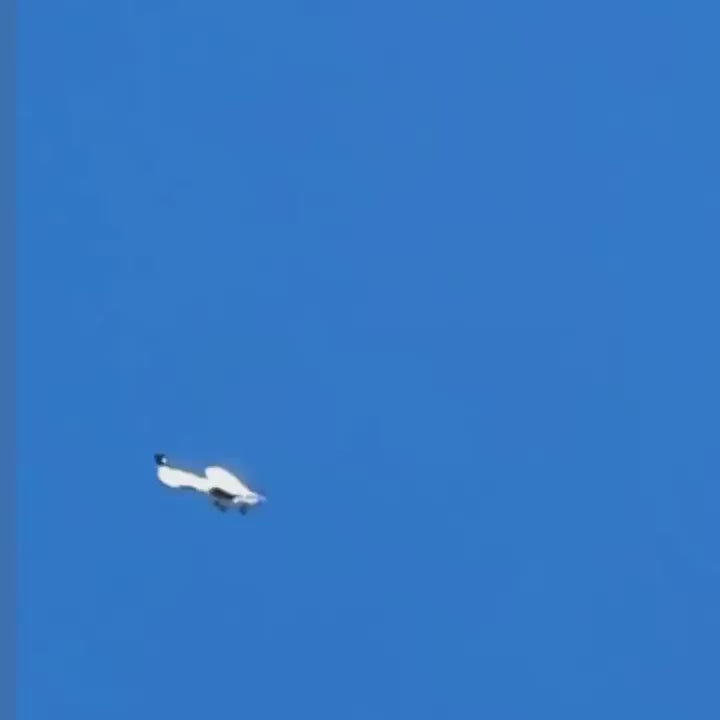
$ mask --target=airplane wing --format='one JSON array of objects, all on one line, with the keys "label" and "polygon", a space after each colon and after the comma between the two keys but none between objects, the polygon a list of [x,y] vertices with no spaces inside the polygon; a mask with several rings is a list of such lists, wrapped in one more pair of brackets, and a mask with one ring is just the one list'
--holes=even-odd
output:
[{"label": "airplane wing", "polygon": [[209,491],[209,495],[217,499],[232,501],[235,495],[227,492],[226,491],[216,487],[212,487]]},{"label": "airplane wing", "polygon": [[209,486],[234,495],[248,495],[252,491],[234,475],[230,472],[223,468],[218,466],[212,466],[206,468],[205,472]]}]

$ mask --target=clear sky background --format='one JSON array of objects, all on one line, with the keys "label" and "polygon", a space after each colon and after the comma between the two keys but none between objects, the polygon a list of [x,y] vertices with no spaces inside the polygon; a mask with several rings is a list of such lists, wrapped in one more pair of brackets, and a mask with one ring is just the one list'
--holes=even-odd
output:
[{"label": "clear sky background", "polygon": [[[124,720],[128,718],[387,719],[717,720],[720,715],[719,252],[718,11],[715,3],[645,2],[200,2],[27,0],[19,4],[18,57],[18,622],[19,716],[24,720]],[[158,451],[194,468],[218,461],[245,472],[270,503],[246,517],[216,512],[203,497],[171,492],[157,482],[152,457]]]}]

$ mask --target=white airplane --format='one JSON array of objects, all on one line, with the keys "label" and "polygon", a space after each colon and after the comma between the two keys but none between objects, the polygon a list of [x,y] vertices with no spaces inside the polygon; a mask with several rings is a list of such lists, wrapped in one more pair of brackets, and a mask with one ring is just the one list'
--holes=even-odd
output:
[{"label": "white airplane", "polygon": [[261,494],[251,490],[233,474],[224,468],[217,466],[206,467],[204,476],[197,475],[191,472],[169,466],[165,454],[158,453],[154,455],[158,479],[166,486],[177,489],[191,489],[206,494],[212,499],[213,505],[223,512],[229,509],[238,509],[242,514],[246,514],[248,509],[266,501],[266,498]]}]

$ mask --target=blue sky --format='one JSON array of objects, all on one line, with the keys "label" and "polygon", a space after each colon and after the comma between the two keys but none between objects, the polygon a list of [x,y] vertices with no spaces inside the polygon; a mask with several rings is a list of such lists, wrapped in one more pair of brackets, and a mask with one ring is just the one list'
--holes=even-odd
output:
[{"label": "blue sky", "polygon": [[[524,2],[82,2],[29,0],[20,5],[18,32],[18,710],[22,720],[233,717],[371,720],[405,718],[707,719],[719,717],[720,623],[718,247],[717,12],[709,4]],[[270,503],[246,517],[219,514],[201,498],[168,492],[155,479],[152,456],[157,450],[192,467],[219,461],[246,472]]]}]

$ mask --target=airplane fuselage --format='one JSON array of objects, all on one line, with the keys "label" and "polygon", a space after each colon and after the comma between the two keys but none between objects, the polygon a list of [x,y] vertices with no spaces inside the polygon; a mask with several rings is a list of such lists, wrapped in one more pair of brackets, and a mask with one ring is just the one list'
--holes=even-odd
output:
[{"label": "airplane fuselage", "polygon": [[235,495],[216,488],[212,488],[208,492],[215,506],[222,510],[233,509],[238,510],[244,514],[248,509],[258,504],[262,501],[262,496],[256,493],[242,494]]}]

